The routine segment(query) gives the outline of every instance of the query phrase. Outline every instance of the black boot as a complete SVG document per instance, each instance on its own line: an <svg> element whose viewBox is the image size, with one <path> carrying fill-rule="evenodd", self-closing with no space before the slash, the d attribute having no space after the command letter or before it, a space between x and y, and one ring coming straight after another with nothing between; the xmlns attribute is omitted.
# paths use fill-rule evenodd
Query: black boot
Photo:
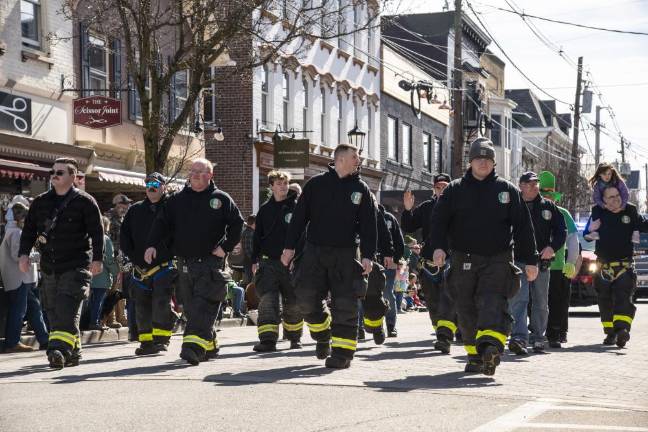
<svg viewBox="0 0 648 432"><path fill-rule="evenodd" d="M562 343L566 343L568 342L567 337L567 333L561 333L559 339L560 342Z"/></svg>
<svg viewBox="0 0 648 432"><path fill-rule="evenodd" d="M160 352L160 349L158 345L157 345L152 342L142 342L139 347L135 350L135 355L139 356L156 354Z"/></svg>
<svg viewBox="0 0 648 432"><path fill-rule="evenodd" d="M349 359L344 358L340 357L332 356L326 359L325 365L327 368L342 369L347 368L350 366L351 360Z"/></svg>
<svg viewBox="0 0 648 432"><path fill-rule="evenodd" d="M317 358L321 360L325 359L330 355L331 349L330 345L330 341L326 341L324 342L317 342L316 347L316 354Z"/></svg>
<svg viewBox="0 0 648 432"><path fill-rule="evenodd" d="M444 354L450 354L451 344L450 340L446 337L442 335L440 335L434 345L434 349L439 351Z"/></svg>
<svg viewBox="0 0 648 432"><path fill-rule="evenodd" d="M483 373L486 375L491 376L495 374L496 367L500 364L500 353L496 346L491 345L487 345L481 355L483 366Z"/></svg>
<svg viewBox="0 0 648 432"><path fill-rule="evenodd" d="M554 340L550 339L548 343L550 348L561 348L562 346L560 341L558 340Z"/></svg>
<svg viewBox="0 0 648 432"><path fill-rule="evenodd" d="M385 333L384 329L381 324L381 326L379 329L375 329L373 333L373 338L376 345L381 345L384 343L385 339Z"/></svg>
<svg viewBox="0 0 648 432"><path fill-rule="evenodd" d="M358 330L358 340L365 340L366 338L364 329L360 328Z"/></svg>
<svg viewBox="0 0 648 432"><path fill-rule="evenodd" d="M49 362L49 366L54 369L63 369L65 365L66 361L65 356L60 350L49 350L47 353L47 357Z"/></svg>
<svg viewBox="0 0 648 432"><path fill-rule="evenodd" d="M462 345L463 343L463 338L461 333L458 329L455 333L454 338L456 343Z"/></svg>
<svg viewBox="0 0 648 432"><path fill-rule="evenodd" d="M290 341L290 348L288 349L302 349L302 345L300 341L301 340L294 340Z"/></svg>
<svg viewBox="0 0 648 432"><path fill-rule="evenodd" d="M154 343L155 347L157 348L159 352L164 352L168 351L168 347L169 343L168 342L166 343Z"/></svg>
<svg viewBox="0 0 648 432"><path fill-rule="evenodd" d="M253 350L257 352L272 352L276 351L276 342L270 341L261 341L254 345Z"/></svg>
<svg viewBox="0 0 648 432"><path fill-rule="evenodd" d="M396 326L387 326L387 336L391 338L393 337L397 337L397 331L395 327Z"/></svg>
<svg viewBox="0 0 648 432"><path fill-rule="evenodd" d="M621 329L617 331L616 336L616 345L620 348L626 347L625 346L627 342L630 338L630 334L628 330L626 329Z"/></svg>
<svg viewBox="0 0 648 432"><path fill-rule="evenodd" d="M204 358L200 361L206 361L217 358L219 353L220 348L216 348L212 350L206 350Z"/></svg>
<svg viewBox="0 0 648 432"><path fill-rule="evenodd" d="M200 362L200 357L198 353L193 349L188 347L182 347L180 355L180 359L181 358L189 363L194 366L198 365Z"/></svg>
<svg viewBox="0 0 648 432"><path fill-rule="evenodd" d="M613 333L609 333L611 334L607 334L603 342L603 345L610 346L615 344L617 339L617 335Z"/></svg>
<svg viewBox="0 0 648 432"><path fill-rule="evenodd" d="M469 356L468 362L466 364L464 371L467 373L482 373L483 371L483 364L481 360L478 356Z"/></svg>
<svg viewBox="0 0 648 432"><path fill-rule="evenodd" d="M521 342L515 339L511 339L508 346L509 350L519 356L527 355L528 351L526 347L524 342Z"/></svg>

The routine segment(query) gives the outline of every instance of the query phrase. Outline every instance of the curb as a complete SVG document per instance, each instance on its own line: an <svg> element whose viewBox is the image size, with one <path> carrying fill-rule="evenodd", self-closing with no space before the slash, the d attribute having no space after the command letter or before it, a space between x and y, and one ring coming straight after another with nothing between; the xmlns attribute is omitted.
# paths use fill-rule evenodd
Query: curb
<svg viewBox="0 0 648 432"><path fill-rule="evenodd" d="M108 329L104 331L98 330L87 330L81 332L81 345L109 342L122 341L128 341L128 327L122 327L118 329ZM255 325L256 317L256 313L253 319L251 316L240 318L225 318L216 324L217 329L224 328L244 327L250 325ZM33 335L23 335L20 340L23 344L34 347L38 345L37 338ZM180 331L173 334L182 334Z"/></svg>

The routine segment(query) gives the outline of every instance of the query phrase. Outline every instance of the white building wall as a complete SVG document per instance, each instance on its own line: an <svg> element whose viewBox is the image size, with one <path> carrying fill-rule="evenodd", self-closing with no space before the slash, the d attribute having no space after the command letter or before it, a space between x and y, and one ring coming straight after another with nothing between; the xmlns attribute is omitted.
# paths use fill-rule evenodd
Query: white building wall
<svg viewBox="0 0 648 432"><path fill-rule="evenodd" d="M72 130L72 93L61 93L61 75L71 80L74 74L73 47L71 39L65 39L52 43L47 40L47 34L51 32L62 38L69 38L73 33L72 23L57 13L61 7L61 0L41 1L40 37L41 45L40 49L23 46L21 28L21 2L17 0L2 0L0 4L0 45L5 46L6 50L0 57L0 91L32 99L32 129L31 138L62 143L72 144L74 140ZM21 133L2 130L3 133Z"/></svg>

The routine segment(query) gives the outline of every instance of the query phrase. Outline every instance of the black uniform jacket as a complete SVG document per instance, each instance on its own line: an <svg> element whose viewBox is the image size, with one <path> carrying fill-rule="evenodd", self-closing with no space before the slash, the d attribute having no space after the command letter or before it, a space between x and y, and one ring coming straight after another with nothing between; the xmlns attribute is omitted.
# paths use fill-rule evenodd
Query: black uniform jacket
<svg viewBox="0 0 648 432"><path fill-rule="evenodd" d="M296 192L290 191L286 199L278 202L273 196L261 206L257 214L255 228L253 236L253 243L252 262L257 263L262 256L266 256L272 259L279 259L283 251L286 236L296 203Z"/></svg>
<svg viewBox="0 0 648 432"><path fill-rule="evenodd" d="M430 229L429 222L431 218L432 212L437 202L437 197L430 199L423 202L412 210L403 210L401 217L401 222L402 228L405 233L414 233L419 229L423 230L421 231L423 242L429 237Z"/></svg>
<svg viewBox="0 0 648 432"><path fill-rule="evenodd" d="M613 262L625 259L632 259L634 251L632 240L632 233L638 225L643 232L648 231L648 227L643 219L638 213L636 206L628 202L623 210L618 213L614 213L606 209L599 209L598 214L601 225L597 231L600 238L596 242L595 249L595 253L600 261L605 262ZM587 224L584 231L584 235L590 234L589 226L592 221L590 219Z"/></svg>
<svg viewBox="0 0 648 432"><path fill-rule="evenodd" d="M356 246L356 227L359 231L362 258L373 259L376 251L377 238L376 215L376 208L373 202L369 188L357 172L344 178L340 178L331 163L328 171L314 176L304 185L303 192L297 203L288 232L286 243L286 249L294 249L300 237L308 225L306 237L307 241L319 246L351 248Z"/></svg>
<svg viewBox="0 0 648 432"><path fill-rule="evenodd" d="M216 247L221 246L225 252L230 252L240 239L243 223L243 219L237 206L228 194L216 188L214 184L210 183L209 187L203 191L197 192L188 186L168 198L155 220L148 239L148 246L157 247L170 237L173 245L173 255L184 258L195 258L209 256Z"/></svg>
<svg viewBox="0 0 648 432"><path fill-rule="evenodd" d="M71 188L69 192L77 194L58 215L55 228L49 233L46 244L40 247L41 259L40 264L43 271L47 273L59 273L80 268L88 268L90 261L103 261L104 236L100 211L94 198L82 190ZM38 236L44 232L51 219L55 208L61 205L65 198L56 194L55 190L51 189L35 198L28 212L22 233L20 243L19 255L28 255L33 247Z"/></svg>
<svg viewBox="0 0 648 432"><path fill-rule="evenodd" d="M566 239L566 226L564 218L554 203L545 199L538 195L532 202L526 203L530 213L533 224L537 250L540 252L547 246L551 246L554 251L558 251L565 243Z"/></svg>
<svg viewBox="0 0 648 432"><path fill-rule="evenodd" d="M126 214L122 223L120 233L120 246L123 253L135 265L142 268L152 268L173 258L171 250L170 237L162 241L157 245L156 258L149 266L144 260L144 253L148 243L149 233L158 214L164 205L167 197L163 196L159 202L153 204L148 198L132 205Z"/></svg>
<svg viewBox="0 0 648 432"><path fill-rule="evenodd" d="M442 249L448 252L453 251L484 256L490 256L510 251L514 241L516 252L515 259L532 266L537 263L537 252L532 221L527 207L523 201L519 190L511 183L498 177L494 171L483 180L476 179L469 168L464 176L451 182L446 189L433 210L430 229L430 235L425 244L422 253L425 258L431 259L435 249Z"/></svg>
<svg viewBox="0 0 648 432"><path fill-rule="evenodd" d="M378 206L379 211L382 215L385 220L388 229L390 233L393 247L393 257L394 261L398 261L403 257L404 253L404 241L400 226L395 216L385 210L385 208L381 205Z"/></svg>

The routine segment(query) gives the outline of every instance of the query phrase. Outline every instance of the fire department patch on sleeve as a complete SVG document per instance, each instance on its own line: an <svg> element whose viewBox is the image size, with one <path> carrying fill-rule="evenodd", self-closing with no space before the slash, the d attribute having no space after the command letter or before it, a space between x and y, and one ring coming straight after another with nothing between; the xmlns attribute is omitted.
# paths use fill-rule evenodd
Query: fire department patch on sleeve
<svg viewBox="0 0 648 432"><path fill-rule="evenodd" d="M546 220L548 221L552 219L552 212L549 210L543 210L542 213L542 217Z"/></svg>
<svg viewBox="0 0 648 432"><path fill-rule="evenodd" d="M351 200L353 204L358 205L361 203L362 197L362 193L360 192L353 192L351 195Z"/></svg>
<svg viewBox="0 0 648 432"><path fill-rule="evenodd" d="M621 219L622 223L627 224L629 224L631 220L629 216L627 215L623 215Z"/></svg>
<svg viewBox="0 0 648 432"><path fill-rule="evenodd" d="M284 221L289 224L291 221L292 217L292 213L287 213L284 218Z"/></svg>
<svg viewBox="0 0 648 432"><path fill-rule="evenodd" d="M509 192L505 191L504 192L500 192L498 195L499 202L503 204L507 204L510 203L510 196Z"/></svg>
<svg viewBox="0 0 648 432"><path fill-rule="evenodd" d="M222 207L222 203L220 199L216 198L214 198L210 200L210 204L211 208L215 209L219 209Z"/></svg>
<svg viewBox="0 0 648 432"><path fill-rule="evenodd" d="M393 221L389 220L387 221L386 222L387 226L389 230L391 230L393 225L392 226L392 222Z"/></svg>

